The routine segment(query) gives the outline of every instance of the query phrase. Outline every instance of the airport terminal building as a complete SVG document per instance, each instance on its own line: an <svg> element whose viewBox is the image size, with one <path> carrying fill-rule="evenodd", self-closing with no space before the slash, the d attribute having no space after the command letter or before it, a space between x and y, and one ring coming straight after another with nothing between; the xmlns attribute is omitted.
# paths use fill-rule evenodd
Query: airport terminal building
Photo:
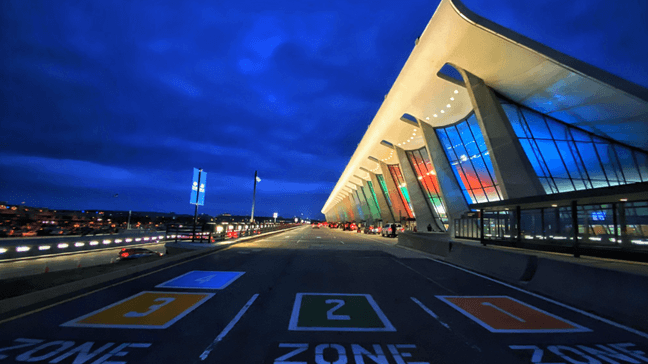
<svg viewBox="0 0 648 364"><path fill-rule="evenodd" d="M507 243L514 245L596 246L626 250L648 250L648 90L513 32L473 13L457 0L442 0L409 57L322 209L327 221L350 222L372 225L399 222L421 233L446 234L453 238L465 238Z"/></svg>

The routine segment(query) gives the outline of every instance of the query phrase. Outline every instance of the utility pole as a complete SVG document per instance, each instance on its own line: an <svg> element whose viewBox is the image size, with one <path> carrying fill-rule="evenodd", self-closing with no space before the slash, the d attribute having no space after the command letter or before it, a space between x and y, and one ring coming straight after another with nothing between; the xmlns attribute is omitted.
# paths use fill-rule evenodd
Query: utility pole
<svg viewBox="0 0 648 364"><path fill-rule="evenodd" d="M257 181L257 170L255 170L254 181L253 195L253 199L251 215L250 222L254 222L254 218L255 202L256 189Z"/></svg>

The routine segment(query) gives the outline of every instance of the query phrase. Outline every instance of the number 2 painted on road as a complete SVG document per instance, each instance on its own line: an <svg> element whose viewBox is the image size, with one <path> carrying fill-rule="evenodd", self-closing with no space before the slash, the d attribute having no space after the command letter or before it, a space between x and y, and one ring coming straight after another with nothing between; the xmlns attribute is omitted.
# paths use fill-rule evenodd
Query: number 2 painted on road
<svg viewBox="0 0 648 364"><path fill-rule="evenodd" d="M342 307L345 303L345 301L340 299L329 299L324 302L327 304L335 303L338 304L327 311L327 320L349 320L351 319L349 315L338 315L334 314L335 311Z"/></svg>

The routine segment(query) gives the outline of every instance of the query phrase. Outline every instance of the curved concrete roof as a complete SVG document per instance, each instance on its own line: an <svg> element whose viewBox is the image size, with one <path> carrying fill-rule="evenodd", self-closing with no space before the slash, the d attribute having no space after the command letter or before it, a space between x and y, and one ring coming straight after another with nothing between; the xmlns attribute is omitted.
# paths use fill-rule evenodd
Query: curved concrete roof
<svg viewBox="0 0 648 364"><path fill-rule="evenodd" d="M324 206L321 212L326 213L335 203L336 198L344 186L348 186L354 175L365 176L360 167L378 173L378 163L370 160L370 156L390 164L398 163L394 150L381 144L382 139L407 150L417 149L424 146L422 135L416 127L399 119L406 113L437 127L453 124L471 112L472 108L467 92L462 87L437 76L438 71L447 63L460 67L483 79L487 85L516 102L601 136L620 141L648 151L648 90L640 86L566 55L496 24L473 13L457 0L442 0L422 34Z"/></svg>

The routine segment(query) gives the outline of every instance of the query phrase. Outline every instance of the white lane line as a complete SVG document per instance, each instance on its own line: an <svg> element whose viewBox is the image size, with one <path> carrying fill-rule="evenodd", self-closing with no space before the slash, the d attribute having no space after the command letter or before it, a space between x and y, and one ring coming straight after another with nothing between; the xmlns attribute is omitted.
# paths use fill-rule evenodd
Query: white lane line
<svg viewBox="0 0 648 364"><path fill-rule="evenodd" d="M422 303L417 299L413 297L409 297L417 304L427 313L435 319L442 325L447 328L450 329L449 325L440 320L440 318L431 310Z"/></svg>
<svg viewBox="0 0 648 364"><path fill-rule="evenodd" d="M402 265L408 269L416 273L424 278L429 281L433 283L447 291L457 295L454 291L444 286L430 278L421 273L405 264L396 259L392 257L392 260Z"/></svg>
<svg viewBox="0 0 648 364"><path fill-rule="evenodd" d="M246 304L238 313L234 318L216 338L204 351L200 356L201 361L205 360L218 342L222 340L240 319L247 310L253 303L260 294L254 294L251 298Z"/></svg>
<svg viewBox="0 0 648 364"><path fill-rule="evenodd" d="M624 325L582 310L540 295L525 290L517 287L480 274L463 268L446 262L422 255L427 259L452 267L471 274L485 279L515 290L543 300L568 309L586 316L635 334L648 339L648 334ZM420 253L419 251L400 246L398 247Z"/></svg>

